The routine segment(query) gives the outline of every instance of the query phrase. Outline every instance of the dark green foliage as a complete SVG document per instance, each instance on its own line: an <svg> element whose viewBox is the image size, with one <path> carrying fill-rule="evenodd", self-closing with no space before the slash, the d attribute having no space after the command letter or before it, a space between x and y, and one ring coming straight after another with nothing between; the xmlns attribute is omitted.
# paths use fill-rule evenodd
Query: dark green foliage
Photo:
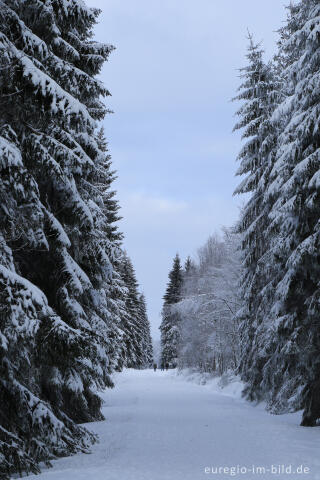
<svg viewBox="0 0 320 480"><path fill-rule="evenodd" d="M176 367L178 355L180 334L180 314L175 309L175 305L182 299L183 273L179 255L177 254L174 259L172 269L169 274L169 280L165 295L164 296L164 304L162 312L162 322L160 327L161 333L161 363L164 364L169 363L171 367Z"/></svg>
<svg viewBox="0 0 320 480"><path fill-rule="evenodd" d="M181 263L179 255L177 254L174 259L173 263L173 267L169 274L169 282L164 297L164 305L170 305L179 302L181 299L182 287L183 281L183 277Z"/></svg>
<svg viewBox="0 0 320 480"><path fill-rule="evenodd" d="M143 362L143 367L150 367L153 362L153 351L152 340L150 330L150 323L148 319L147 312L146 302L144 294L139 294L139 315L141 324L142 342Z"/></svg>

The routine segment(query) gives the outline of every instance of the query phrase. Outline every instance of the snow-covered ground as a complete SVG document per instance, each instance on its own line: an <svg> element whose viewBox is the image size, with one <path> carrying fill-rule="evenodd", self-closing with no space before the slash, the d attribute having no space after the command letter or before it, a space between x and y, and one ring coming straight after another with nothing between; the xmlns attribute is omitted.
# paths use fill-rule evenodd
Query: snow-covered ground
<svg viewBox="0 0 320 480"><path fill-rule="evenodd" d="M94 446L92 455L82 454L54 461L53 469L44 471L36 480L195 480L215 478L271 479L282 478L320 479L320 428L303 428L299 426L300 414L273 416L265 412L261 406L254 407L239 398L239 385L230 386L221 392L216 382L209 382L205 385L199 385L192 376L177 376L174 371L162 372L127 370L117 376L115 389L106 391L104 414L108 420L88 425L100 436L100 443ZM275 472L284 468L299 469L297 474L271 473L272 465ZM308 468L310 473L299 473L302 468Z"/></svg>

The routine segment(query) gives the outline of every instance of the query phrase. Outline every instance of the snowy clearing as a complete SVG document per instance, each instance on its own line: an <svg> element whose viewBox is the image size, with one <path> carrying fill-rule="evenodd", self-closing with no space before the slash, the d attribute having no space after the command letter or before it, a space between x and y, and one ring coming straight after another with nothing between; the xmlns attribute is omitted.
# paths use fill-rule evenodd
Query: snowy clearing
<svg viewBox="0 0 320 480"><path fill-rule="evenodd" d="M127 370L116 376L116 388L104 392L106 421L89 424L89 428L100 435L100 443L94 446L92 455L81 454L53 461L53 468L45 471L39 476L29 476L42 480L65 480L69 478L80 480L195 480L209 478L299 478L320 479L320 428L304 428L299 426L300 414L273 416L264 411L262 406L254 407L239 398L239 387L227 387L226 394L218 388L215 381L201 386L191 377L177 376L175 371L164 372L149 370ZM292 474L271 473L272 464L276 468L292 468ZM294 474L301 465L311 471ZM248 470L244 473L244 468L256 469L255 473ZM243 473L237 472L241 466ZM233 467L238 470L226 470ZM214 473L220 468L221 473Z"/></svg>

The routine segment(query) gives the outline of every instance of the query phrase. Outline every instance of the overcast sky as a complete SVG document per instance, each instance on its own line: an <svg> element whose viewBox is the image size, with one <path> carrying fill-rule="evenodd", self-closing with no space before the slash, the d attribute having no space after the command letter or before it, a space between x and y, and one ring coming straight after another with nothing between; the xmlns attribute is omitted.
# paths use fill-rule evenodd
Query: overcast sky
<svg viewBox="0 0 320 480"><path fill-rule="evenodd" d="M276 31L284 22L286 14L282 0L87 0L87 4L101 8L100 22L95 31L97 40L113 44L116 48L102 72L102 79L113 95L108 100L108 107L115 111L104 122L111 155L119 177L116 184L123 217L121 228L125 235L125 247L132 258L140 285L146 296L153 337L159 337L160 313L169 270L175 253L179 252L183 260L190 254L194 255L210 234L220 230L223 225L232 225L237 219L241 199L232 197L232 193L239 180L234 175L237 166L235 160L240 147L240 136L232 133L236 105L230 101L239 85L238 69L245 65L247 28L253 33L258 41L262 40L267 58L274 53L277 36Z"/></svg>

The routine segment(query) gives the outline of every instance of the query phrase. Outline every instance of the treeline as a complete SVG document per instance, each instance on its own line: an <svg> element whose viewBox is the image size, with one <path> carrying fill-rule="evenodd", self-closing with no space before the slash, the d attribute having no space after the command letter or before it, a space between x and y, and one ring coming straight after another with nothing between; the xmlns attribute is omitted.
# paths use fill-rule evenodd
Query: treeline
<svg viewBox="0 0 320 480"><path fill-rule="evenodd" d="M240 307L232 317L231 326L238 328L239 371L246 384L245 393L247 398L257 401L265 400L270 411L280 413L303 409L302 426L314 426L320 418L320 140L320 5L318 0L301 0L288 8L287 23L280 29L277 55L269 62L264 61L262 48L250 36L246 67L241 70L241 84L236 100L243 102L238 112L239 120L234 129L241 130L245 142L239 154L240 167L236 173L244 177L236 191L237 194L250 194L240 218L237 229L241 245L242 266L239 270L240 278L240 291L234 298L240 299ZM199 301L192 305L180 290L178 308L169 308L179 320L176 324L181 340L179 353L173 363L177 365L181 359L189 358L194 362L194 356L186 353L189 348L202 358L211 338L215 341L218 334L215 308L208 315L198 311ZM198 325L201 317L209 319L214 336L200 339ZM166 314L162 328L163 349L166 341ZM221 287L219 283L212 286L211 293L213 299ZM222 313L221 322L226 332L229 321ZM220 348L215 346L210 356L216 359ZM192 350L194 330L199 339ZM186 268L181 274L181 281L187 278ZM184 339L190 334L193 338L185 344ZM206 287L198 293L207 295ZM234 349L230 338L230 353ZM188 328L184 326L190 317Z"/></svg>
<svg viewBox="0 0 320 480"><path fill-rule="evenodd" d="M92 31L100 11L88 8L79 0L59 0L18 2L13 0L0 0L0 329L0 478L7 478L14 473L39 471L39 462L48 463L52 458L88 450L96 436L78 424L102 419L100 390L112 386L111 373L124 367L144 368L152 362L152 346L144 296L140 294L132 263L122 248L122 234L118 231L119 207L113 187L115 177L103 132L98 125L107 112L102 99L110 94L97 76L114 47L92 41Z"/></svg>
<svg viewBox="0 0 320 480"><path fill-rule="evenodd" d="M186 368L195 368L200 371L221 375L230 369L234 371L239 367L239 334L236 313L240 307L239 288L240 262L239 245L239 237L230 229L224 229L223 235L214 235L209 238L203 247L198 250L197 261L188 257L183 268L179 255L175 257L172 270L169 275L169 282L165 296L162 314L161 339L162 363L168 363L171 367Z"/></svg>

